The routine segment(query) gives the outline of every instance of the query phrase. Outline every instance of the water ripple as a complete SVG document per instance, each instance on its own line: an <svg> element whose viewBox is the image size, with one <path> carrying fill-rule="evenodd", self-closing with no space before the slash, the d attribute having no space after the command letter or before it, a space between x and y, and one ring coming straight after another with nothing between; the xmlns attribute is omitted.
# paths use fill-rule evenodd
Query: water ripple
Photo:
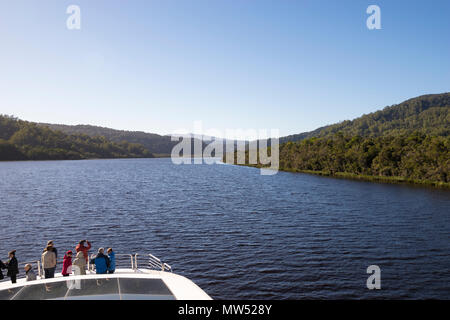
<svg viewBox="0 0 450 320"><path fill-rule="evenodd" d="M343 180L299 174L279 173L274 176L261 176L258 169L223 165L173 165L169 159L125 159L117 160L23 162L0 162L0 253L3 258L11 248L17 249L19 261L37 259L47 240L52 239L61 252L74 248L79 239L90 239L95 248L113 246L118 253L151 252L170 264L176 272L191 279L215 299L347 299L370 298L377 299L450 298L450 211L450 194L441 190ZM382 290L370 291L366 289L367 267L372 264L379 265L382 271Z"/></svg>

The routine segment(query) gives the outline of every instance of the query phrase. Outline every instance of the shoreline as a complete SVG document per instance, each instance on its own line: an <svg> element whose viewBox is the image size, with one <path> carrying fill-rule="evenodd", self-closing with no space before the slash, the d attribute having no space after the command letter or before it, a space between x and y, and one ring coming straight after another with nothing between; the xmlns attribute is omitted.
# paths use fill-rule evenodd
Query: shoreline
<svg viewBox="0 0 450 320"><path fill-rule="evenodd" d="M90 158L70 159L25 159L19 160L21 159L11 160L0 160L0 163L5 162L33 162L54 161L73 161L94 160L110 160L131 159L154 159L158 157L116 157L114 158Z"/></svg>
<svg viewBox="0 0 450 320"><path fill-rule="evenodd" d="M351 173L343 172L339 172L333 173L326 171L302 170L298 169L294 169L280 168L279 171L295 173L299 173L316 175L334 178L354 180L383 183L398 184L404 184L418 186L424 186L437 188L442 189L450 189L450 183L446 182L435 181L425 180L420 180L403 177L393 176L391 177L387 176L383 176L361 175ZM258 168L260 169L265 167L256 165L238 164L236 165Z"/></svg>

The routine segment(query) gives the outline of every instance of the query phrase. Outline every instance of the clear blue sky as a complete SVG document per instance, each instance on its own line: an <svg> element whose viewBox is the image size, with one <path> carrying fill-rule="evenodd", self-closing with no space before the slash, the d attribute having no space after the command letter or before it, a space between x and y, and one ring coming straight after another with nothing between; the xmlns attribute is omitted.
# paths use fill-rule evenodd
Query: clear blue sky
<svg viewBox="0 0 450 320"><path fill-rule="evenodd" d="M0 113L13 114L25 120L69 124L89 124L166 134L181 128L192 129L194 120L202 120L204 128L280 129L281 135L298 133L374 111L418 95L450 91L450 1L374 1L214 0L126 0L70 0L12 1L0 0ZM66 9L71 3L81 7L81 30L69 31L66 27ZM366 26L366 9L371 3L381 7L381 30L368 30Z"/></svg>

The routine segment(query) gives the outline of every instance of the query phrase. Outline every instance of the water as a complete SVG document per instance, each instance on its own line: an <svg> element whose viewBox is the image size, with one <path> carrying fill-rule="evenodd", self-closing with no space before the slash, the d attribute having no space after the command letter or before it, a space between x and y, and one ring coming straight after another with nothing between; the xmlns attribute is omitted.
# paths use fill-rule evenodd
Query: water
<svg viewBox="0 0 450 320"><path fill-rule="evenodd" d="M450 192L444 190L344 180L281 172L273 176L261 176L258 169L226 165L173 165L169 159L111 160L26 162L0 162L0 256L6 258L8 250L16 249L19 261L38 259L47 240L54 240L60 256L66 250L73 249L79 240L88 238L95 248L112 246L117 253L150 252L172 265L174 271L191 279L215 299L240 299L429 298L450 298ZM367 267L373 263L381 268L381 290L366 289Z"/></svg>

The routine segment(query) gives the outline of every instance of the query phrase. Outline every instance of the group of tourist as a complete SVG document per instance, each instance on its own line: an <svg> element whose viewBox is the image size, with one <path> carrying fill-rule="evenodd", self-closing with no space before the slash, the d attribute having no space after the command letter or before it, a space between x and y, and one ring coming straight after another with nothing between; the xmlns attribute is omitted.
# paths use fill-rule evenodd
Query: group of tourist
<svg viewBox="0 0 450 320"><path fill-rule="evenodd" d="M86 268L89 258L88 252L91 248L91 243L87 240L81 240L75 248L76 256L72 262L73 253L71 250L67 251L63 258L62 275L65 276L69 276L73 270L74 275L86 275ZM95 265L96 273L99 274L114 273L116 265L115 254L111 247L107 249L107 256L104 252L104 248L99 248L97 255L93 256L90 261L91 264ZM49 240L41 256L41 260L44 271L45 278L54 278L55 270L56 270L58 253L53 241ZM16 250L9 251L9 258L8 262L4 263L0 260L0 280L5 278L2 272L2 269L7 269L7 276L11 278L12 283L16 283L17 275L19 273L18 262L16 256ZM24 268L26 275L26 280L29 281L36 280L36 275L31 264L26 264Z"/></svg>

